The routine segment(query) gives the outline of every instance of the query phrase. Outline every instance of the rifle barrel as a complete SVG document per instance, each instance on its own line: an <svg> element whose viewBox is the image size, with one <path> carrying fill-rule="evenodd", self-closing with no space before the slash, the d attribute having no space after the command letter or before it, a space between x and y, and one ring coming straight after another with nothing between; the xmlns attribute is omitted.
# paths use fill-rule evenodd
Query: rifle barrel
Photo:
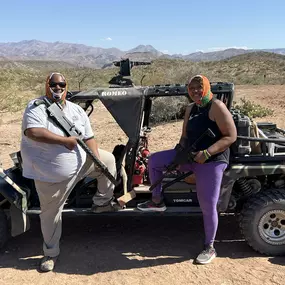
<svg viewBox="0 0 285 285"><path fill-rule="evenodd" d="M120 185L119 184L119 183L115 178L109 171L107 167L98 159L87 145L79 137L77 140L78 143L82 148L93 160L93 161L95 164L112 183L116 186Z"/></svg>

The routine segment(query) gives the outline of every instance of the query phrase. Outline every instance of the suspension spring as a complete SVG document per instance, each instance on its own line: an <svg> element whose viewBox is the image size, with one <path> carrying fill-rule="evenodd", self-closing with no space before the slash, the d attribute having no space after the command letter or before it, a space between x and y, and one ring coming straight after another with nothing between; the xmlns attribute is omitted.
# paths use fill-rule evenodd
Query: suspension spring
<svg viewBox="0 0 285 285"><path fill-rule="evenodd" d="M243 196L250 196L252 193L252 189L251 187L245 178L241 178L236 181L236 182L238 185L240 191L242 192Z"/></svg>

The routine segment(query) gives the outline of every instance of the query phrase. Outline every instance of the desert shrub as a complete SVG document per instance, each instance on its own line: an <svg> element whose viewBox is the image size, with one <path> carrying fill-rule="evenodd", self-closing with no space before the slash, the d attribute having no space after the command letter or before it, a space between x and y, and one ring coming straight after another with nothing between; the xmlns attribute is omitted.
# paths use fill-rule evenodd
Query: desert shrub
<svg viewBox="0 0 285 285"><path fill-rule="evenodd" d="M170 122L168 121L183 119L185 111L186 106L189 104L189 100L185 97L161 97L153 100L152 107L152 111L150 115L150 122L155 124L165 122Z"/></svg>
<svg viewBox="0 0 285 285"><path fill-rule="evenodd" d="M150 115L150 122L154 124L162 123L179 120L183 119L186 107L189 103L189 100L185 97L161 97L153 100L152 111ZM273 114L273 110L269 108L263 107L262 106L244 98L243 97L238 105L235 101L232 108L240 110L240 112L252 118L263 117Z"/></svg>
<svg viewBox="0 0 285 285"><path fill-rule="evenodd" d="M264 117L268 115L272 115L273 114L273 110L269 108L263 107L262 106L244 98L242 98L240 104L234 103L234 108L240 110L241 112L242 113L251 118Z"/></svg>
<svg viewBox="0 0 285 285"><path fill-rule="evenodd" d="M1 96L0 101L0 112L15 112L23 109L27 102L28 101L21 97L20 97L15 94L10 94L7 96Z"/></svg>
<svg viewBox="0 0 285 285"><path fill-rule="evenodd" d="M21 92L17 90L13 90L8 93L0 92L0 113L9 112L16 112L24 109L26 106L29 100L36 98L36 94L33 92Z"/></svg>

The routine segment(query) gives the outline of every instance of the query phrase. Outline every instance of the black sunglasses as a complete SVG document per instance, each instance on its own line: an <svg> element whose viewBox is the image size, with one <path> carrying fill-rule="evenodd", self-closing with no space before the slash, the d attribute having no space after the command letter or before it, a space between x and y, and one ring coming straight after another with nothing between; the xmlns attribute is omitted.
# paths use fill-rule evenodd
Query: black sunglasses
<svg viewBox="0 0 285 285"><path fill-rule="evenodd" d="M66 82L50 82L49 85L52 89L53 88L57 86L57 85L62 88L65 88L66 86Z"/></svg>

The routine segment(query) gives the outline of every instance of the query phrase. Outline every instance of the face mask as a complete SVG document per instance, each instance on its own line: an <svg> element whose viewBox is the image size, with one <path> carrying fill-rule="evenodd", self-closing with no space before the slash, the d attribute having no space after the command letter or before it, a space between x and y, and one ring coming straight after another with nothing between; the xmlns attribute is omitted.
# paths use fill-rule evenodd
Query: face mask
<svg viewBox="0 0 285 285"><path fill-rule="evenodd" d="M193 77L189 80L188 86L190 86L192 80L198 80L199 84L200 82L203 89L203 93L199 100L195 102L197 106L203 107L205 106L212 100L213 96L212 91L211 93L211 88L209 80L204 76L202 75L197 75ZM195 101L190 94L189 90L188 88L188 92L192 100Z"/></svg>
<svg viewBox="0 0 285 285"><path fill-rule="evenodd" d="M47 77L45 86L46 96L52 100L53 101L55 101L61 104L62 106L65 102L65 100L68 88L67 85L67 83L63 75L59 73L52 73ZM60 75L65 82L66 82L66 86L61 93L56 93L50 88L49 83L53 75Z"/></svg>
<svg viewBox="0 0 285 285"><path fill-rule="evenodd" d="M52 96L54 100L57 100L55 101L60 100L61 100L63 95L64 95L65 91L64 91L60 93L56 93L50 88L49 87Z"/></svg>

